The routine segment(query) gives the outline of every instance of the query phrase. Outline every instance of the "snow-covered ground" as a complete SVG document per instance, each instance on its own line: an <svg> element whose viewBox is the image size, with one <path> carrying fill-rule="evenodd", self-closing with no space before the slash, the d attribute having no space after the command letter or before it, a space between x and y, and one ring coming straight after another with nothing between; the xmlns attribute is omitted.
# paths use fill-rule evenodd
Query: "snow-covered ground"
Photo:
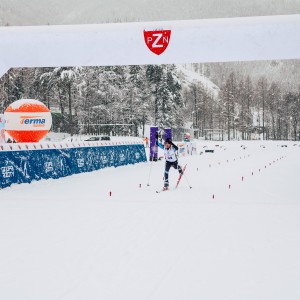
<svg viewBox="0 0 300 300"><path fill-rule="evenodd" d="M156 194L162 185L164 162L160 161L107 169L55 180L46 180L11 187L0 191L0 299L10 300L99 299L161 299L203 299L207 300L300 299L299 281L300 277L300 197L299 186L300 164L300 143L289 142L199 142L198 153L206 149L214 149L215 153L205 153L179 159L182 165L187 163L186 178L182 179L178 189ZM171 187L175 185L178 173L172 168L170 174Z"/></svg>

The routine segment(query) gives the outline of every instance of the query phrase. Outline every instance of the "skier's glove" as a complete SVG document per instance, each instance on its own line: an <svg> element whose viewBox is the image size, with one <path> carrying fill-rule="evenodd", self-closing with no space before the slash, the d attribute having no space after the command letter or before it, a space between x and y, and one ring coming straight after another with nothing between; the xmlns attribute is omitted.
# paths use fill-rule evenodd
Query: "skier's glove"
<svg viewBox="0 0 300 300"><path fill-rule="evenodd" d="M155 138L156 136L156 140L158 140L158 133L156 133Z"/></svg>

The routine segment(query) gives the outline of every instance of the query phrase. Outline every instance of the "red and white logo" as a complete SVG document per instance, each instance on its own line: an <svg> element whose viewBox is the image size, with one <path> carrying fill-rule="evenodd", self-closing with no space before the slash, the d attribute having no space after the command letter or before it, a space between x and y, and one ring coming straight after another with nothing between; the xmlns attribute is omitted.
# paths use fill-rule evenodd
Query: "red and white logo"
<svg viewBox="0 0 300 300"><path fill-rule="evenodd" d="M162 54L166 49L168 46L170 41L171 31L172 30L149 30L151 31L144 30L144 36L145 42L150 51L158 55Z"/></svg>

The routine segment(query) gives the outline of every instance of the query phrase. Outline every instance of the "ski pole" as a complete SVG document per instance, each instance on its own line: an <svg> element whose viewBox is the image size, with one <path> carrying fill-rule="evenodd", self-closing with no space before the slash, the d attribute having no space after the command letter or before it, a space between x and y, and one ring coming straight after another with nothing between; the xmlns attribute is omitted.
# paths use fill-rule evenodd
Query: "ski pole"
<svg viewBox="0 0 300 300"><path fill-rule="evenodd" d="M193 187L189 184L189 183L188 179L184 171L183 175L185 178L190 189Z"/></svg>
<svg viewBox="0 0 300 300"><path fill-rule="evenodd" d="M150 186L150 177L153 163L153 158L152 158L150 166L149 174L148 179L147 186Z"/></svg>

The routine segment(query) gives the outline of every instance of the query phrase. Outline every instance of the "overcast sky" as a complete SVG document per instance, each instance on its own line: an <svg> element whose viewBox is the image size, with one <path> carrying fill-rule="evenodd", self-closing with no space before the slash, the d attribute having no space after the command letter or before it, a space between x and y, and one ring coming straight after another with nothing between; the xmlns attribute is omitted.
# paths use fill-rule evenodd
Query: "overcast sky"
<svg viewBox="0 0 300 300"><path fill-rule="evenodd" d="M111 22L155 21L164 20L178 20L212 18L252 16L287 14L300 14L300 0L153 0L149 1L143 0L38 0L0 0L0 26L8 25L12 26L17 25L32 25L91 24Z"/></svg>

